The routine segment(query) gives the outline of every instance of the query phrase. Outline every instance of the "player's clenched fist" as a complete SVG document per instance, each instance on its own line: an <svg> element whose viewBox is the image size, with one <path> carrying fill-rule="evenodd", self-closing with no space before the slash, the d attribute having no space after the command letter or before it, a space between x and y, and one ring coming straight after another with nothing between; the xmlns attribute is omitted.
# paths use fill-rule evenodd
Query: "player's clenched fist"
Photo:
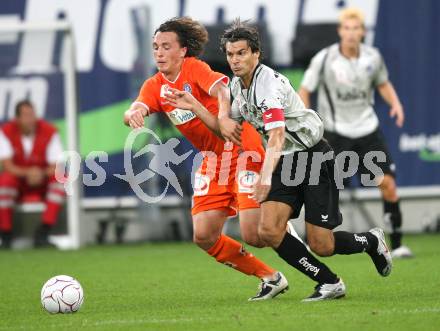
<svg viewBox="0 0 440 331"><path fill-rule="evenodd" d="M226 141L231 141L235 144L240 146L241 144L241 138L242 126L237 122L230 118L226 116L224 116L219 118L219 125L222 136L224 137Z"/></svg>
<svg viewBox="0 0 440 331"><path fill-rule="evenodd" d="M142 105L134 104L131 108L126 111L124 115L124 123L134 129L138 128L142 128L144 125L144 117L148 115L148 110L144 107Z"/></svg>

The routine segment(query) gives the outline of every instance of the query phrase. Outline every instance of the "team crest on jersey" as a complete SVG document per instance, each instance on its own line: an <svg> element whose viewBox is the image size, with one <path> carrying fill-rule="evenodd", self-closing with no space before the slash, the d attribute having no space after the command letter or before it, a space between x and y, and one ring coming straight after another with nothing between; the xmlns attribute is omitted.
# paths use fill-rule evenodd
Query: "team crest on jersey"
<svg viewBox="0 0 440 331"><path fill-rule="evenodd" d="M183 86L183 90L187 92L192 94L192 89L190 84L188 83L184 83Z"/></svg>
<svg viewBox="0 0 440 331"><path fill-rule="evenodd" d="M372 75L374 74L374 66L371 64L369 64L366 68L366 70L367 74L371 76Z"/></svg>
<svg viewBox="0 0 440 331"><path fill-rule="evenodd" d="M254 184L256 183L258 179L258 174L255 172L246 170L244 171L240 171L238 175L238 183L239 193L252 193Z"/></svg>

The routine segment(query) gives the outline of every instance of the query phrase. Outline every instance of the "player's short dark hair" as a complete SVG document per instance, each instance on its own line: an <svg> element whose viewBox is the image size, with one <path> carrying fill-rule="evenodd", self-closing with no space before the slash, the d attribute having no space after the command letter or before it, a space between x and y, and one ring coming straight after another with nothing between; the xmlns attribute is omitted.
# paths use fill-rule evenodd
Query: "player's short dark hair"
<svg viewBox="0 0 440 331"><path fill-rule="evenodd" d="M226 53L226 44L229 42L233 43L234 42L243 40L247 41L248 46L251 48L252 53L260 52L260 59L262 56L261 43L259 33L257 28L249 24L249 21L241 21L239 17L233 21L231 26L225 30L220 40L220 47L223 52Z"/></svg>
<svg viewBox="0 0 440 331"><path fill-rule="evenodd" d="M20 116L20 112L23 106L27 106L33 108L35 108L34 107L31 101L27 99L26 99L18 102L15 107L15 117L19 117Z"/></svg>
<svg viewBox="0 0 440 331"><path fill-rule="evenodd" d="M189 17L177 17L166 21L159 26L154 33L155 36L157 32L172 32L176 33L178 37L178 41L181 47L186 47L187 51L185 57L195 57L200 55L203 51L205 45L208 41L208 33L205 27L198 22L194 20Z"/></svg>

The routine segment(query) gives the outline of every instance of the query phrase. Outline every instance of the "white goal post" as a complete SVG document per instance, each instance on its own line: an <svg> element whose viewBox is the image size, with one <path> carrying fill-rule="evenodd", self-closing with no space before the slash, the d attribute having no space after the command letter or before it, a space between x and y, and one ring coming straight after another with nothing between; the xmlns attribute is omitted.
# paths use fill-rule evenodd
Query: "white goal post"
<svg viewBox="0 0 440 331"><path fill-rule="evenodd" d="M14 21L0 24L0 38L12 39L16 36L20 35L24 38L32 38L31 33L61 33L63 37L62 40L62 49L59 69L63 73L64 97L64 107L66 127L66 146L68 151L79 151L78 136L78 126L77 124L78 114L76 76L75 70L76 66L75 55L75 48L71 25L65 21L39 22L30 22ZM55 238L55 242L65 249L77 249L81 246L80 233L80 215L81 211L80 202L82 194L81 180L76 180L72 186L71 194L67 195L67 237L61 238ZM41 68L28 66L23 67L17 66L10 69L17 74L25 74L29 76L40 74ZM30 45L38 44L38 41L36 41Z"/></svg>

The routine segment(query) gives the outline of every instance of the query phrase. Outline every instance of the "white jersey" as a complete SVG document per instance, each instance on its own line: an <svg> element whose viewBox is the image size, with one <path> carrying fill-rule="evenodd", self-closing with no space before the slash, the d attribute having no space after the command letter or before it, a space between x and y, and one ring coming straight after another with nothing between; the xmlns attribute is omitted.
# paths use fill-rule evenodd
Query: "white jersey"
<svg viewBox="0 0 440 331"><path fill-rule="evenodd" d="M325 129L350 138L358 138L371 133L377 129L379 122L373 107L374 101L374 88L388 81L388 72L379 51L375 48L362 44L361 43L359 57L350 59L341 54L339 44L334 44L317 53L313 58L308 69L306 71L301 86L312 93L318 88L318 110L324 122ZM323 82L326 84L333 107L331 107Z"/></svg>
<svg viewBox="0 0 440 331"><path fill-rule="evenodd" d="M256 68L249 89L245 89L242 84L240 78L234 77L231 82L231 94L233 99L231 109L232 118L241 122L243 119L253 125L262 136L265 143L267 143L268 137L268 131L274 128L283 126L286 128L285 139L282 152L283 155L298 151L304 150L314 146L320 141L323 135L323 124L318 114L312 110L306 109L303 102L290 84L289 79L263 64L259 64Z"/></svg>

